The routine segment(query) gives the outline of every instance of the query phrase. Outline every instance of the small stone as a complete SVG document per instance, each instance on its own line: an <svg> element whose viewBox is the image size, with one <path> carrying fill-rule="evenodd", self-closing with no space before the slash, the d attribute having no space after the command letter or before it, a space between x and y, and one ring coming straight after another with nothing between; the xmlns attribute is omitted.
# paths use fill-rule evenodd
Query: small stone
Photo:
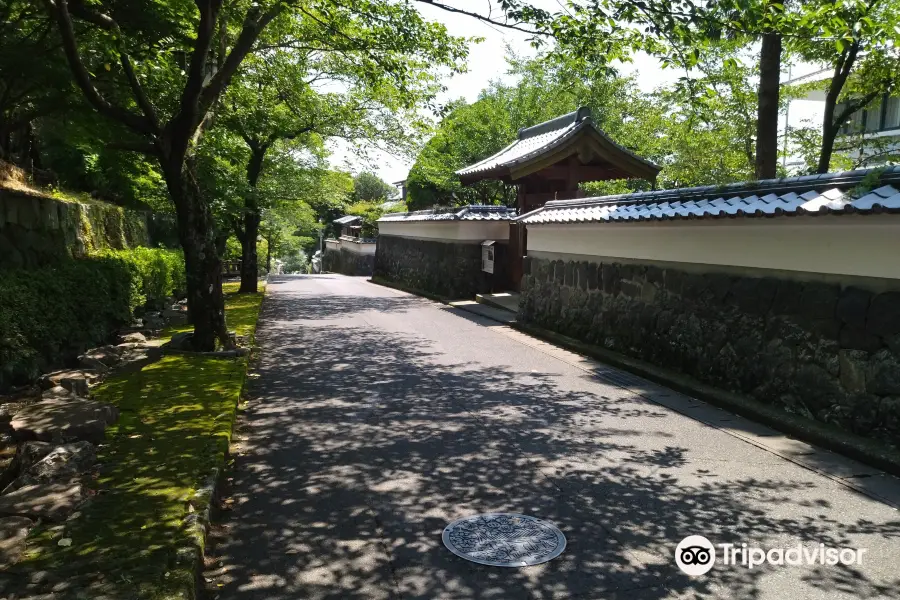
<svg viewBox="0 0 900 600"><path fill-rule="evenodd" d="M143 344L147 342L147 339L145 335L139 332L133 332L119 336L120 344L130 343L134 343Z"/></svg>
<svg viewBox="0 0 900 600"><path fill-rule="evenodd" d="M67 388L60 386L56 386L41 392L41 400L56 399L74 399L75 395Z"/></svg>
<svg viewBox="0 0 900 600"><path fill-rule="evenodd" d="M21 516L46 519L54 521L64 521L77 507L83 499L83 493L82 486L73 480L65 483L56 483L29 485L6 494L0 496L0 515Z"/></svg>
<svg viewBox="0 0 900 600"><path fill-rule="evenodd" d="M20 444L17 449L14 460L15 469L20 473L25 471L49 454L54 447L47 442L33 441L27 441Z"/></svg>
<svg viewBox="0 0 900 600"><path fill-rule="evenodd" d="M151 312L145 314L143 318L143 323L148 329L153 330L157 330L163 328L165 325L165 320L160 312Z"/></svg>
<svg viewBox="0 0 900 600"><path fill-rule="evenodd" d="M72 539L70 538L62 538L57 542L58 546L64 547L68 547L72 545Z"/></svg>
<svg viewBox="0 0 900 600"><path fill-rule="evenodd" d="M21 558L26 546L26 541L28 533L33 524L31 520L25 517L17 516L13 516L0 519L0 571L17 563Z"/></svg>
<svg viewBox="0 0 900 600"><path fill-rule="evenodd" d="M78 402L54 399L42 401L28 406L19 411L12 420L11 424L17 436L24 439L35 439L43 441L61 441L78 440L99 441L104 439L106 426L118 420L118 409L110 405L87 400Z"/></svg>
<svg viewBox="0 0 900 600"><path fill-rule="evenodd" d="M120 361L121 349L116 346L108 345L92 349L78 357L81 361L83 358L94 359L98 361L108 368L114 367Z"/></svg>
<svg viewBox="0 0 900 600"><path fill-rule="evenodd" d="M55 387L60 386L65 388L77 395L83 396L87 396L89 385L99 379L100 373L88 370L62 370L42 375L39 381L40 387L45 390Z"/></svg>
<svg viewBox="0 0 900 600"><path fill-rule="evenodd" d="M101 373L106 373L109 369L109 367L101 361L93 357L85 355L82 355L78 357L79 364L81 367Z"/></svg>
<svg viewBox="0 0 900 600"><path fill-rule="evenodd" d="M179 309L171 308L162 312L162 317L171 324L187 324L187 311Z"/></svg>
<svg viewBox="0 0 900 600"><path fill-rule="evenodd" d="M193 334L192 332L183 332L181 333L176 333L167 344L167 348L178 350L193 350L192 340Z"/></svg>

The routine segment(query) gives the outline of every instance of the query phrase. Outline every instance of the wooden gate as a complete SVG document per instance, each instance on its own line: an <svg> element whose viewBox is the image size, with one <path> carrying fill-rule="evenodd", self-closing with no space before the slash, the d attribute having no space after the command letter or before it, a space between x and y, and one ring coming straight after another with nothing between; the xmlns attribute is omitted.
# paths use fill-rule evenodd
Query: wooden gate
<svg viewBox="0 0 900 600"><path fill-rule="evenodd" d="M520 286L523 273L523 258L527 251L527 234L525 225L517 222L510 222L508 253L508 266L509 282L510 286L513 291L520 291Z"/></svg>

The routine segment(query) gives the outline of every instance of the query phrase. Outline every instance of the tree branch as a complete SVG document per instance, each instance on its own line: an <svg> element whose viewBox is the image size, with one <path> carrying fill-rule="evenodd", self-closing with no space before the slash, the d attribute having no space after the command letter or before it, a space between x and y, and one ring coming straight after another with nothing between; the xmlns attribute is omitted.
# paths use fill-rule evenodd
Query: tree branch
<svg viewBox="0 0 900 600"><path fill-rule="evenodd" d="M506 28L535 36L540 36L551 37L550 33L543 31L524 28L521 23L511 23L507 21L502 21L474 12L453 7L434 0L415 0L418 2L429 5L448 12L465 15L494 26Z"/></svg>
<svg viewBox="0 0 900 600"><path fill-rule="evenodd" d="M61 36L66 57L76 82L87 100L95 109L103 115L118 121L136 132L143 134L153 134L152 124L144 117L112 104L105 99L94 86L91 77L83 63L79 53L71 18L66 0L44 0L46 6L51 17L55 17Z"/></svg>

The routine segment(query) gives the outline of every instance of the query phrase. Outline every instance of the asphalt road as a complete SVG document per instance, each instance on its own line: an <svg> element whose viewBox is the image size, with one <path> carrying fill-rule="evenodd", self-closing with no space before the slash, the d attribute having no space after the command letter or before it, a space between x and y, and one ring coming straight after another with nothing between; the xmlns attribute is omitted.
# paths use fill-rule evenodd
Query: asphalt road
<svg viewBox="0 0 900 600"><path fill-rule="evenodd" d="M576 357L483 318L355 278L329 275L279 278L269 284L258 336L263 353L240 430L242 448L234 471L234 506L209 574L223 600L340 599L602 598L607 599L717 598L770 599L900 598L900 514L896 509L729 433L755 430L752 424L657 386L599 375ZM473 513L520 512L555 522L569 542L563 555L543 565L514 569L481 566L456 557L443 547L440 533L448 522ZM704 535L714 543L746 543L767 549L797 545L866 548L862 565L765 566L752 569L718 564L708 574L693 578L681 573L672 561L676 544L688 535ZM695 407L708 423L690 418L648 398Z"/></svg>

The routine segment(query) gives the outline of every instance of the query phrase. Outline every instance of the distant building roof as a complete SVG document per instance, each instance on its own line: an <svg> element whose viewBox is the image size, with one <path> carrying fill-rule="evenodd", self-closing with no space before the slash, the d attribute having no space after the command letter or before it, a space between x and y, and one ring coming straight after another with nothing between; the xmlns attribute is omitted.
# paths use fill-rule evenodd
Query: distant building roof
<svg viewBox="0 0 900 600"><path fill-rule="evenodd" d="M652 181L661 168L613 141L601 130L594 125L589 108L583 107L575 111L529 128L520 129L516 140L492 156L457 171L464 184L484 179L515 180L577 153L584 163L594 162L606 166L610 172L604 179L641 177Z"/></svg>
<svg viewBox="0 0 900 600"><path fill-rule="evenodd" d="M611 222L631 222L652 220L791 216L807 214L900 213L900 165L883 170L869 169L725 185L663 190L583 199L551 201L544 206L517 218L526 224ZM858 191L877 170L880 175L870 190Z"/></svg>
<svg viewBox="0 0 900 600"><path fill-rule="evenodd" d="M821 69L819 70L800 76L796 77L782 83L785 86L800 85L808 83L829 80L833 75L833 69Z"/></svg>
<svg viewBox="0 0 900 600"><path fill-rule="evenodd" d="M361 221L363 219L359 216L351 215L347 215L336 219L333 221L335 224L344 225L348 225L356 223Z"/></svg>
<svg viewBox="0 0 900 600"><path fill-rule="evenodd" d="M378 222L401 222L424 221L493 221L512 220L516 214L516 209L502 206L470 205L468 206L443 209L424 210L404 213L389 213L381 217Z"/></svg>

